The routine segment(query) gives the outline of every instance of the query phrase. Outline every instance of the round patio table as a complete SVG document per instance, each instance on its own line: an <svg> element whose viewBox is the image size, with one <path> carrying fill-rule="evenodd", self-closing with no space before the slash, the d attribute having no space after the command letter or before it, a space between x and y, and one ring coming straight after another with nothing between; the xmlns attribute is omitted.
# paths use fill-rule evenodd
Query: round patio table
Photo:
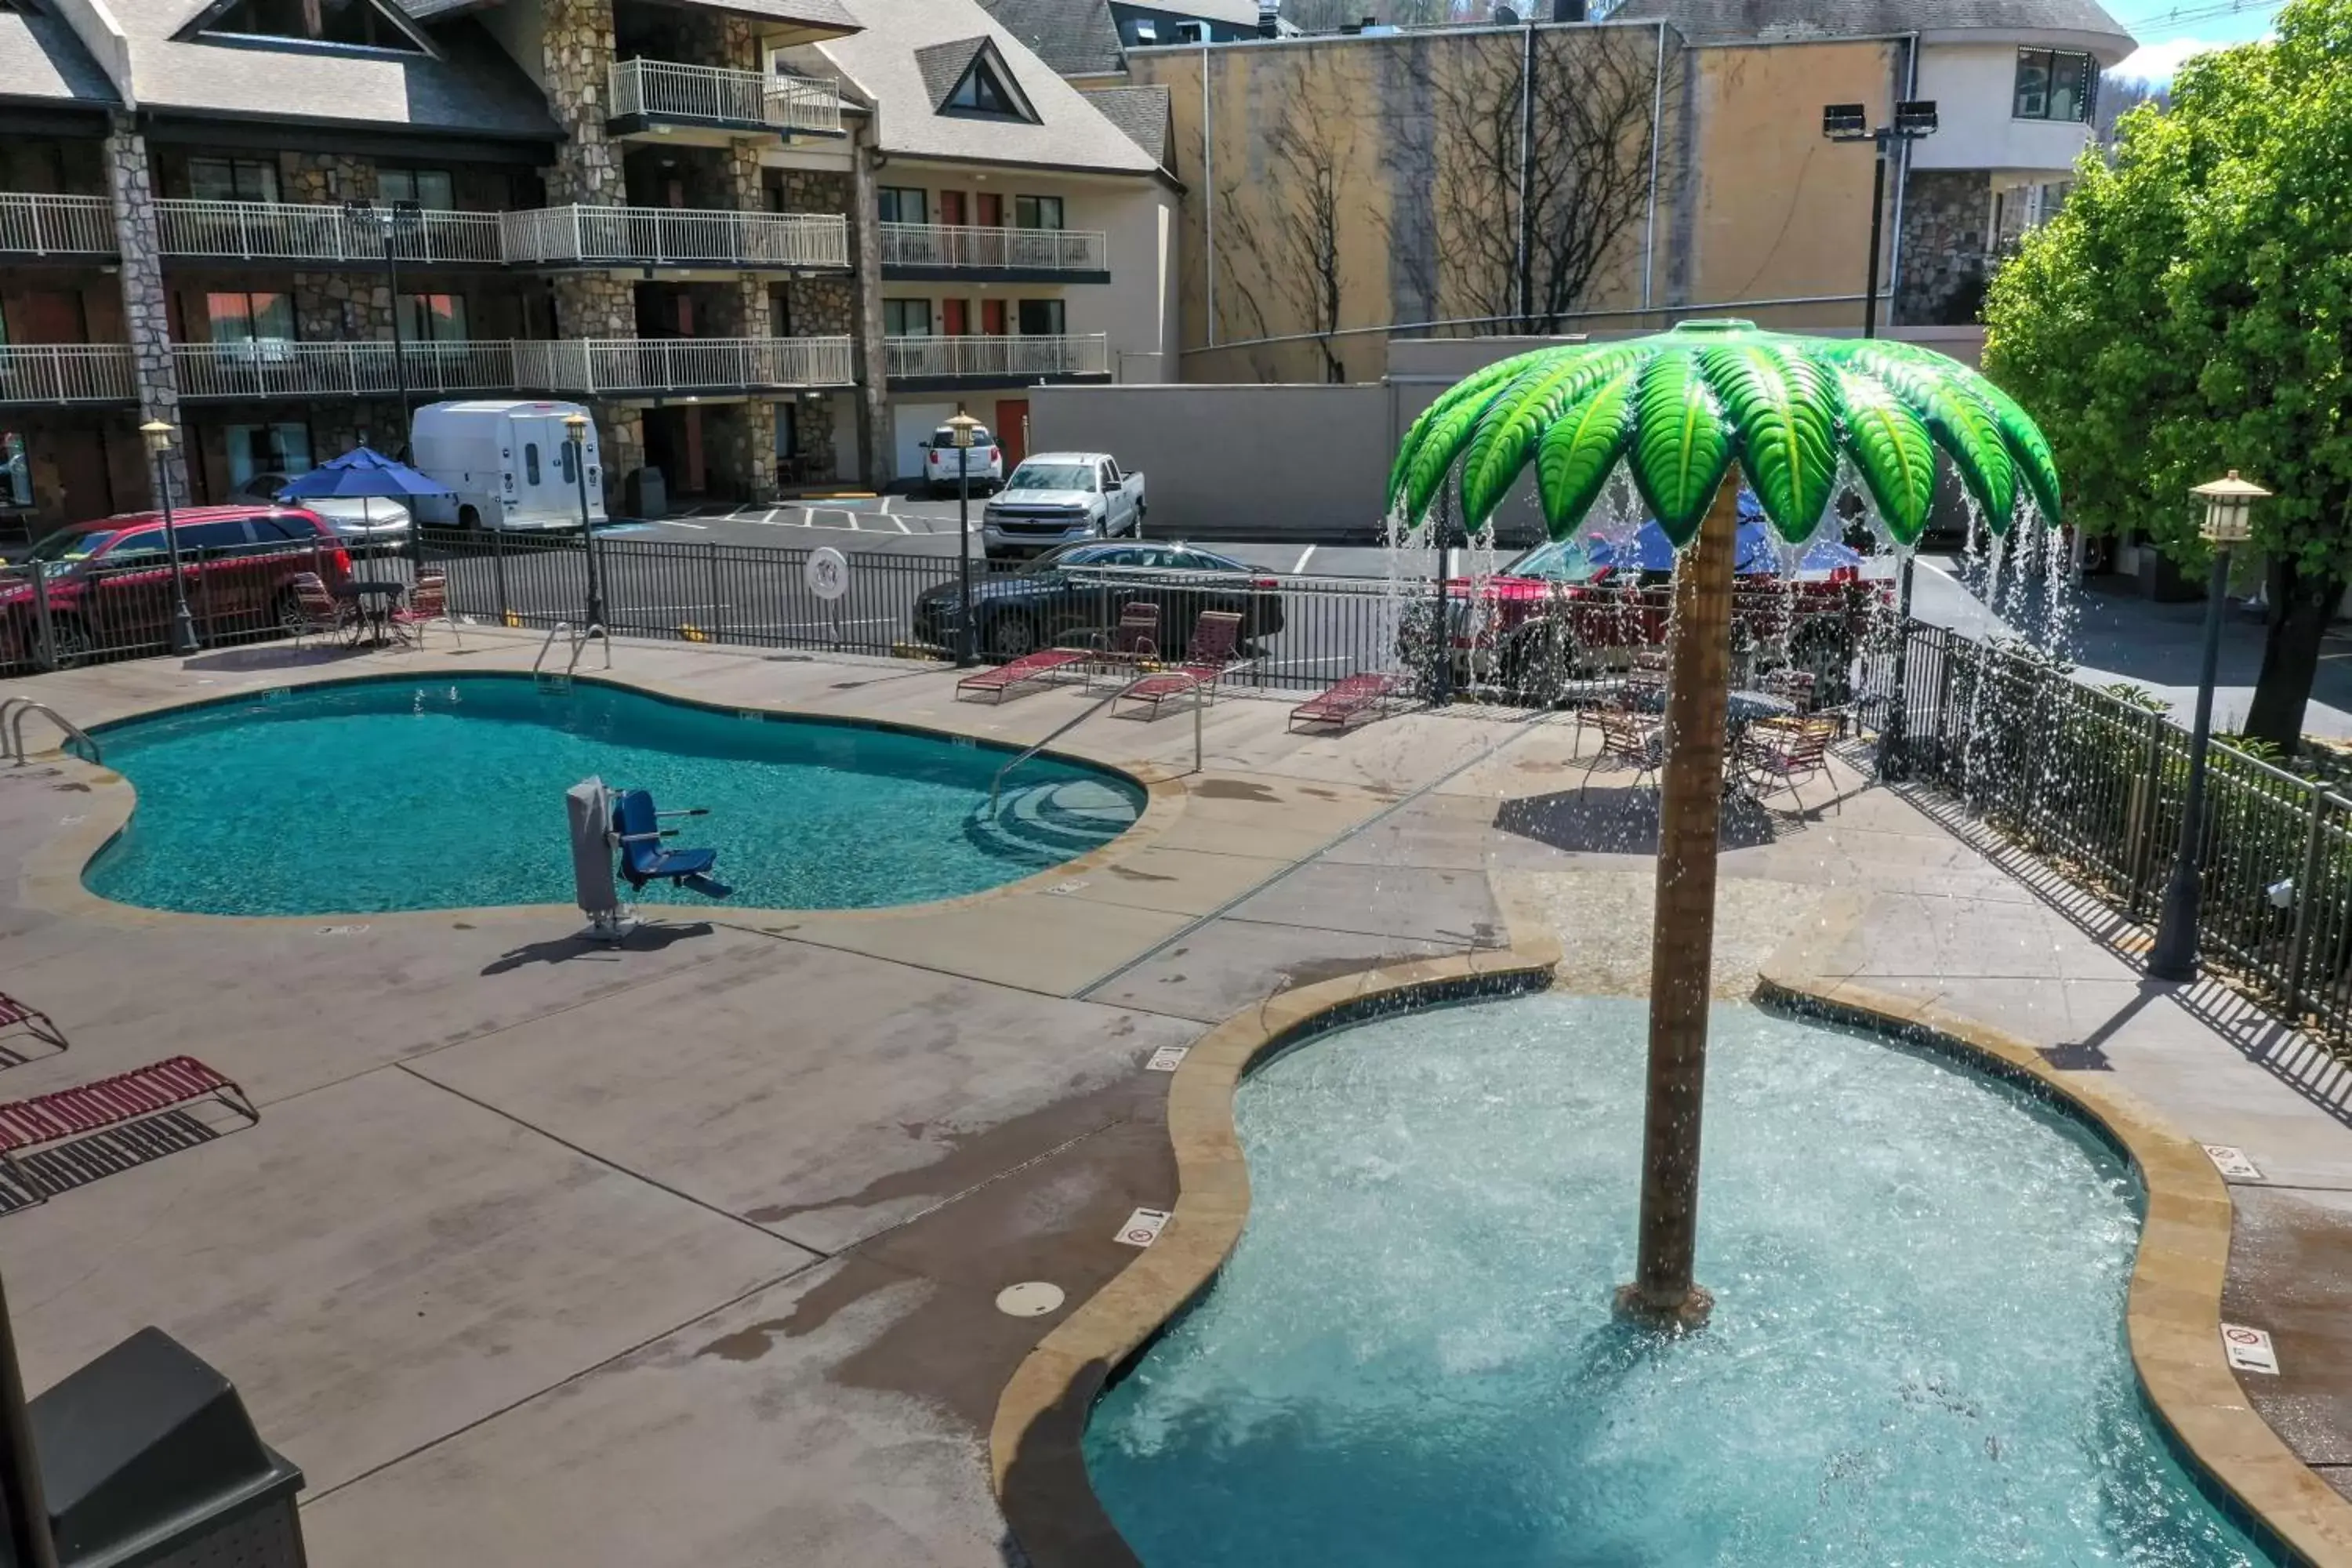
<svg viewBox="0 0 2352 1568"><path fill-rule="evenodd" d="M407 584L396 580L354 580L335 584L331 591L335 597L356 603L371 629L371 645L381 647L388 641L388 621L391 611L406 591Z"/></svg>

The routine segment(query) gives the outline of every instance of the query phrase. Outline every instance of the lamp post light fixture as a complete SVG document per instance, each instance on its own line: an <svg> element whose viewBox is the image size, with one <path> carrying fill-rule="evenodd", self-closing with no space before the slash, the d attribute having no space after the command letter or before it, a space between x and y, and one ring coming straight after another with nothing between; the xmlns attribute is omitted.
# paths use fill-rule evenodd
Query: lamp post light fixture
<svg viewBox="0 0 2352 1568"><path fill-rule="evenodd" d="M175 433L173 425L157 418L141 426L141 433L152 458L152 469L163 517L165 539L173 595L168 643L173 653L181 656L194 655L200 646L185 595L185 582L174 516L169 461Z"/></svg>
<svg viewBox="0 0 2352 1568"><path fill-rule="evenodd" d="M586 479L585 443L590 423L586 415L574 411L562 418L577 487L587 571L586 625L602 632L604 628L605 610L598 542L593 528Z"/></svg>
<svg viewBox="0 0 2352 1568"><path fill-rule="evenodd" d="M2211 710L2231 551L2250 539L2252 503L2272 494L2230 469L2225 478L2193 488L2189 493L2203 501L2206 515L2199 531L2212 552L2199 691L2190 745L2188 784L2179 837L2147 970L2152 979L2189 982L2199 976L2198 935L2201 896L2199 853L2201 843Z"/></svg>
<svg viewBox="0 0 2352 1568"><path fill-rule="evenodd" d="M970 668L977 663L974 638L975 610L971 574L969 500L969 459L976 431L982 427L981 422L969 416L961 404L955 415L946 422L958 454L960 542L959 559L960 605L956 661L958 668Z"/></svg>

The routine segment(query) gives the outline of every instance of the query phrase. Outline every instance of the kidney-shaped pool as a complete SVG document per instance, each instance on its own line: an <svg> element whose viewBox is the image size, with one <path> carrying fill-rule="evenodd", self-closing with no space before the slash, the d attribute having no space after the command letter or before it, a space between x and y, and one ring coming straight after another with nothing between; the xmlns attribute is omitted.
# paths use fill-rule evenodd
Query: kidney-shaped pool
<svg viewBox="0 0 2352 1568"><path fill-rule="evenodd" d="M710 815L681 823L680 845L711 845L739 904L774 909L876 908L971 894L1028 876L1105 844L1136 822L1146 798L1139 785L1113 773L1042 755L1022 764L991 813L990 781L1014 753L1003 747L851 723L709 710L599 684L545 691L528 678L486 675L432 680L375 680L298 688L125 721L100 731L106 763L132 781L138 798L130 824L84 869L89 890L117 901L181 912L295 916L571 901L564 790L591 773L614 787L649 787L663 809L706 806Z"/></svg>

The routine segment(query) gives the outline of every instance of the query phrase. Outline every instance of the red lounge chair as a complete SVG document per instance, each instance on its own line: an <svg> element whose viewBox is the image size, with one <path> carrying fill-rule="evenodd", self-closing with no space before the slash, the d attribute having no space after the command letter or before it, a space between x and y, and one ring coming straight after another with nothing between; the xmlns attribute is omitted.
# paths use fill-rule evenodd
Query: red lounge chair
<svg viewBox="0 0 2352 1568"><path fill-rule="evenodd" d="M62 1051L68 1047L66 1038L48 1016L4 993L0 993L0 1031L20 1027L36 1038Z"/></svg>
<svg viewBox="0 0 2352 1568"><path fill-rule="evenodd" d="M968 693L987 693L999 702L1005 691L1017 685L1045 679L1053 672L1086 663L1090 656L1086 650L1061 648L1038 649L998 667L976 672L958 681L956 690L959 700Z"/></svg>
<svg viewBox="0 0 2352 1568"><path fill-rule="evenodd" d="M1360 673L1343 679L1290 711L1289 726L1294 731L1300 723L1335 723L1344 730L1360 715L1370 711L1376 715L1405 688L1403 677L1386 673Z"/></svg>
<svg viewBox="0 0 2352 1568"><path fill-rule="evenodd" d="M437 621L448 626L453 639L462 647L462 637L456 619L447 607L446 575L429 572L420 576L409 593L406 605L394 609L389 618L395 634L419 648L423 646L425 626Z"/></svg>
<svg viewBox="0 0 2352 1568"><path fill-rule="evenodd" d="M37 1199L49 1190L16 1158L24 1151L123 1125L204 1100L215 1099L257 1123L257 1110L237 1084L193 1058L176 1057L93 1082L0 1105L0 1160L26 1193Z"/></svg>
<svg viewBox="0 0 2352 1568"><path fill-rule="evenodd" d="M1237 652L1241 616L1235 612L1204 611L1197 617L1183 664L1176 669L1143 677L1118 694L1119 700L1150 704L1155 720L1163 702L1189 695L1197 702L1211 701L1219 680L1241 664Z"/></svg>
<svg viewBox="0 0 2352 1568"><path fill-rule="evenodd" d="M1144 664L1156 663L1160 657L1158 647L1160 607L1156 602L1131 601L1122 605L1120 619L1105 638L1098 636L1088 671L1089 686L1097 669L1115 679L1131 679Z"/></svg>

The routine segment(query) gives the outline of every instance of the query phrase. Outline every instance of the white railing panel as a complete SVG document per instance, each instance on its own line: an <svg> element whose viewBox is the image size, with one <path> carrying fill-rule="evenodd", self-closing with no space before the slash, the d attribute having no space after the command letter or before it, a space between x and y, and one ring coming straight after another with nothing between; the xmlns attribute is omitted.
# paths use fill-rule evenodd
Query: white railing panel
<svg viewBox="0 0 2352 1568"><path fill-rule="evenodd" d="M506 259L514 263L619 263L682 266L847 268L848 260L846 219L834 215L746 213L715 210L577 205L505 215L502 239Z"/></svg>
<svg viewBox="0 0 2352 1568"><path fill-rule="evenodd" d="M616 62L609 68L608 88L613 116L766 126L782 131L839 132L841 125L837 86L823 80L639 58Z"/></svg>
<svg viewBox="0 0 2352 1568"><path fill-rule="evenodd" d="M1107 335L986 334L957 336L894 337L887 341L887 374L892 378L1026 378L1062 375L1097 375L1108 374Z"/></svg>
<svg viewBox="0 0 2352 1568"><path fill-rule="evenodd" d="M1019 269L1067 272L1099 272L1107 270L1107 236L1100 231L1037 229L951 225L890 224L881 224L881 260L884 267Z"/></svg>
<svg viewBox="0 0 2352 1568"><path fill-rule="evenodd" d="M498 264L503 260L500 214L425 209L392 226L388 242L383 219L354 218L340 206L324 204L255 203L171 198L156 202L159 242L163 256L233 259L278 259L357 262L381 260L388 243L398 259L420 264L461 263Z"/></svg>
<svg viewBox="0 0 2352 1568"><path fill-rule="evenodd" d="M37 255L115 255L120 247L110 204L107 197L30 193L0 193L0 251Z"/></svg>
<svg viewBox="0 0 2352 1568"><path fill-rule="evenodd" d="M0 403L44 405L131 401L136 394L131 350L123 344L58 344L0 346Z"/></svg>

